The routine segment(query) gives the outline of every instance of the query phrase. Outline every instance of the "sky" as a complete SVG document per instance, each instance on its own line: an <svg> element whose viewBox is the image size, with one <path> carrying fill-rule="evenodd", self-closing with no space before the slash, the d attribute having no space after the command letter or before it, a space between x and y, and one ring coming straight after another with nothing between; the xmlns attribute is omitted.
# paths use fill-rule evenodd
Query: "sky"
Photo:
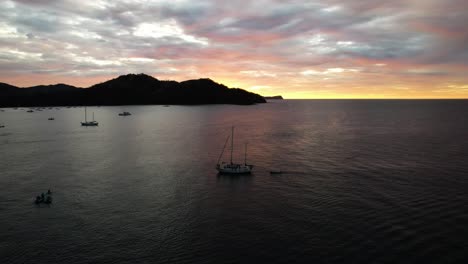
<svg viewBox="0 0 468 264"><path fill-rule="evenodd" d="M129 73L145 73L161 80L182 80L208 78L231 87L238 87L263 95L282 95L286 98L468 98L468 0L338 0L302 1L258 0L254 1L176 0L160 1L138 0L1 0L0 5L0 81L22 87L44 84L66 83L84 88Z"/></svg>

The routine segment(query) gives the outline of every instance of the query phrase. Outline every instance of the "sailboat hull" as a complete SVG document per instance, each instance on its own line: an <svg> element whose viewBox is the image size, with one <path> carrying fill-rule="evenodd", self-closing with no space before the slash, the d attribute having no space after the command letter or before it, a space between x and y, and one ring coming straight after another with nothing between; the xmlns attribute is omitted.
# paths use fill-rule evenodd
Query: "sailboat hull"
<svg viewBox="0 0 468 264"><path fill-rule="evenodd" d="M81 125L84 126L98 126L98 122L94 121L90 121L88 122L81 122Z"/></svg>
<svg viewBox="0 0 468 264"><path fill-rule="evenodd" d="M220 174L251 174L253 166L254 165L236 164L231 164L221 163L216 166L216 168Z"/></svg>

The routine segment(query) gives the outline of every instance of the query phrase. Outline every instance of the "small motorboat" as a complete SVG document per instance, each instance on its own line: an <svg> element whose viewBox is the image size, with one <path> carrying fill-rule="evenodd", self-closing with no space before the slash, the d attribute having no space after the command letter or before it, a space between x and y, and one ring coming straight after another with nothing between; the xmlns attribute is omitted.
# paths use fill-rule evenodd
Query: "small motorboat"
<svg viewBox="0 0 468 264"><path fill-rule="evenodd" d="M51 196L47 196L44 202L44 203L49 204L53 203L52 202L52 197Z"/></svg>
<svg viewBox="0 0 468 264"><path fill-rule="evenodd" d="M281 174L284 173L280 170L272 170L271 169L270 174Z"/></svg>
<svg viewBox="0 0 468 264"><path fill-rule="evenodd" d="M124 111L124 112L117 114L120 116L128 116L132 114L129 112Z"/></svg>
<svg viewBox="0 0 468 264"><path fill-rule="evenodd" d="M51 204L52 202L52 197L51 195L52 193L49 188L49 191L48 189L47 194L43 193L41 193L41 195L36 196L36 198L34 202L36 204L42 204L40 203Z"/></svg>
<svg viewBox="0 0 468 264"><path fill-rule="evenodd" d="M26 112L30 113L35 112L33 110L29 110Z"/></svg>
<svg viewBox="0 0 468 264"><path fill-rule="evenodd" d="M49 118L47 119L49 120L55 120L55 118L51 117Z"/></svg>

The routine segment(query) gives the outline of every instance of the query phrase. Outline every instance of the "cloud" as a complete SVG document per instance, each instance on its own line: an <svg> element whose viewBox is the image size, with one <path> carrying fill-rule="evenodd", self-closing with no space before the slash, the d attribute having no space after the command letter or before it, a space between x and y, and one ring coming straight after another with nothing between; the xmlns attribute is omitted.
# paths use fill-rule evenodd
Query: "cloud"
<svg viewBox="0 0 468 264"><path fill-rule="evenodd" d="M270 0L249 1L179 0L166 1L96 0L8 0L0 2L0 81L22 80L23 84L32 84L35 80L17 77L30 73L51 81L80 75L82 81L79 85L86 86L100 76L104 79L111 75L132 72L145 72L159 77L180 79L192 76L216 78L251 87L266 87L274 93L313 93L315 84L319 85L328 74L327 85L348 85L350 89L339 92L359 93L354 89L385 80L388 85L405 83L425 92L423 83L461 83L460 88L468 81L462 74L468 67L467 31L468 17L468 2L461 0L438 1L434 0L391 0L387 1L359 0L288 1ZM334 91L329 87L320 91ZM333 71L342 68L344 72Z"/></svg>

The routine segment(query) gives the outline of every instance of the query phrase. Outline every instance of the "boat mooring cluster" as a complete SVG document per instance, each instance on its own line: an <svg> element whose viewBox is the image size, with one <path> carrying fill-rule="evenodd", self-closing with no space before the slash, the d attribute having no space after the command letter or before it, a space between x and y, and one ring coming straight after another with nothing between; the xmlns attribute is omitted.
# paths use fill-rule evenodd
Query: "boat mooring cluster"
<svg viewBox="0 0 468 264"><path fill-rule="evenodd" d="M41 194L36 197L35 202L37 204L45 203L46 204L51 204L52 202L52 193L49 188L46 194L44 193Z"/></svg>

